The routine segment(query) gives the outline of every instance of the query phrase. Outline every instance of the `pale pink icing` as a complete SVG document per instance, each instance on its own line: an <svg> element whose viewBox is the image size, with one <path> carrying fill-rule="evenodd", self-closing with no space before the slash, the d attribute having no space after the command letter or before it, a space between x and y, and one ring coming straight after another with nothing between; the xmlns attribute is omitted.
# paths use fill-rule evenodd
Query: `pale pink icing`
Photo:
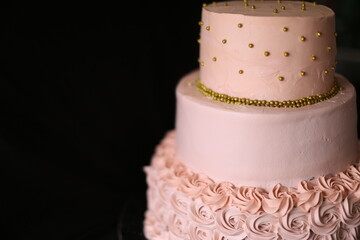
<svg viewBox="0 0 360 240"><path fill-rule="evenodd" d="M340 84L344 89L334 97L327 101L296 109L284 109L234 105L218 102L204 96L195 88L195 81L199 75L199 71L194 71L183 78L178 85L177 90L176 134L177 146L176 157L189 168L195 172L208 175L216 182L229 182L242 186L257 186L269 191L278 183L290 187L296 187L300 181L309 179L314 176L323 175L342 171L357 161L357 114L355 89L343 76L336 75Z"/></svg>
<svg viewBox="0 0 360 240"><path fill-rule="evenodd" d="M197 174L176 160L175 131L170 131L162 142L156 149L151 166L144 168L147 174L148 192L148 209L146 215L144 230L147 239L189 239L214 240L257 239L261 240L284 239L292 240L309 239L355 239L359 234L357 229L360 225L360 168L357 164L349 166L346 170L332 175L328 174L306 181L301 181L297 188L289 187L279 184L275 185L270 191L255 187L237 186L229 182L215 182L207 176Z"/></svg>
<svg viewBox="0 0 360 240"><path fill-rule="evenodd" d="M318 94L328 91L331 87L333 82L336 51L335 22L335 16L333 11L326 6L307 4L307 11L301 11L301 1L283 1L279 3L273 1L249 2L250 7L245 7L243 1L230 1L226 7L220 3L215 5L210 4L202 10L202 18L200 51L201 71L200 78L205 85L217 92L239 97L263 100L291 100ZM300 41L301 36L307 37L305 41ZM279 11L276 15L272 12L275 8ZM314 61L310 60L313 55L318 58ZM284 81L278 81L279 76L284 77ZM269 56L264 56L265 51L270 52ZM257 9L251 9L250 5L255 5ZM285 57L283 52L288 52L289 56ZM305 72L305 76L300 75L301 70ZM281 6L285 6L287 10L281 10ZM287 32L282 31L284 27L288 28ZM249 43L255 46L249 49ZM244 70L243 74L239 74L239 70ZM324 70L328 70L328 74L324 74ZM217 61L212 61L215 56ZM241 28L237 27L240 22ZM226 43L222 43L225 38ZM316 35L320 32L321 36ZM329 45L332 49L328 50Z"/></svg>

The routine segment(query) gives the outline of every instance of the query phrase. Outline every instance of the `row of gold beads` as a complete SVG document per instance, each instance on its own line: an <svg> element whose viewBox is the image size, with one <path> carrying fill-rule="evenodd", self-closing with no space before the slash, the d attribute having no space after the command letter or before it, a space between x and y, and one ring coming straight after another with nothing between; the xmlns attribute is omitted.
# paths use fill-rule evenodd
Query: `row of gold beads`
<svg viewBox="0 0 360 240"><path fill-rule="evenodd" d="M201 83L200 79L196 80L196 85L199 91L204 95L210 97L214 100L230 104L234 104L245 105L266 107L283 108L297 108L310 105L324 101L329 99L335 96L338 92L342 90L342 87L335 80L333 86L328 92L321 94L310 96L295 100L275 101L260 100L254 99L256 100L245 98L233 97L226 94L217 93L211 89L206 87L205 85Z"/></svg>

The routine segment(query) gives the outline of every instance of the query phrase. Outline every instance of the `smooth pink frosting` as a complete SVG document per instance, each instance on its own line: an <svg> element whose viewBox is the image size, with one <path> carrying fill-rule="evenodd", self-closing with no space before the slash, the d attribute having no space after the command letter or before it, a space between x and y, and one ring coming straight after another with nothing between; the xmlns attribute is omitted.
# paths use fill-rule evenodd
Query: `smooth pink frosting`
<svg viewBox="0 0 360 240"><path fill-rule="evenodd" d="M203 9L202 16L200 51L200 78L204 85L217 92L237 97L264 100L293 100L326 92L330 89L334 81L334 70L336 53L335 16L332 10L322 5L315 5L307 3L306 11L301 10L302 1L264 1L250 2L248 7L244 6L244 1L229 1L227 7L220 3L214 5L210 4ZM284 77L284 81L279 81L278 77ZM306 37L305 41L300 40L301 36ZM288 57L283 56L285 52L289 53ZM251 9L251 5L255 5L256 9ZM274 9L278 9L278 13L273 13ZM316 60L312 60L311 56L316 56ZM300 72L305 72L305 76L301 76ZM244 70L242 74L238 74L240 70ZM252 49L247 45L253 44ZM269 52L268 57L263 54ZM243 24L239 29L238 24ZM284 26L288 29L285 33ZM327 70L327 75L323 72ZM284 6L285 10L280 9Z"/></svg>
<svg viewBox="0 0 360 240"><path fill-rule="evenodd" d="M216 182L205 175L194 172L176 159L175 131L170 131L156 149L151 166L144 167L147 174L148 192L148 208L145 221L145 234L148 239L186 239L233 240L238 239L271 240L287 239L291 240L314 239L355 239L359 235L357 229L360 225L360 168L358 164L351 165L345 170L341 172L319 176L310 180L300 182L296 188L277 184L269 191L258 187L238 186L230 182Z"/></svg>
<svg viewBox="0 0 360 240"><path fill-rule="evenodd" d="M202 95L195 86L195 81L199 75L199 71L193 71L180 80L176 92L177 96L176 127L177 148L176 157L189 168L198 173L205 174L217 182L231 182L238 185L260 187L270 191L272 187L278 183L291 187L296 187L300 181L309 179L314 176L323 175L342 171L357 161L358 151L356 92L351 83L341 75L336 75L340 84L344 89L334 97L326 101L309 106L293 109L287 109L234 105L215 101ZM325 180L323 188L327 188ZM335 198L336 194L330 197Z"/></svg>

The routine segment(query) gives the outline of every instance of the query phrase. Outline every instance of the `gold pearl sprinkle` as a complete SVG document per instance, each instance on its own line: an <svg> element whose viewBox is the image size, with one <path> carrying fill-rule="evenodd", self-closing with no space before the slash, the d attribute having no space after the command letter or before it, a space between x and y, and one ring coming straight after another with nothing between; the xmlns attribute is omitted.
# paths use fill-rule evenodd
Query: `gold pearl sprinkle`
<svg viewBox="0 0 360 240"><path fill-rule="evenodd" d="M239 74L243 74L245 72L243 70L239 70Z"/></svg>
<svg viewBox="0 0 360 240"><path fill-rule="evenodd" d="M280 76L278 78L279 81L284 81L284 77Z"/></svg>
<svg viewBox="0 0 360 240"><path fill-rule="evenodd" d="M332 49L331 45L330 47L329 45L327 48L328 51L331 51Z"/></svg>
<svg viewBox="0 0 360 240"><path fill-rule="evenodd" d="M265 56L269 56L270 54L270 52L266 51L264 53Z"/></svg>
<svg viewBox="0 0 360 240"><path fill-rule="evenodd" d="M226 44L227 42L226 38L225 40L224 38L222 41L223 44Z"/></svg>
<svg viewBox="0 0 360 240"><path fill-rule="evenodd" d="M205 7L208 5L205 3L204 2L202 6Z"/></svg>
<svg viewBox="0 0 360 240"><path fill-rule="evenodd" d="M278 3L281 3L281 0L277 0Z"/></svg>
<svg viewBox="0 0 360 240"><path fill-rule="evenodd" d="M210 29L210 26L207 26L206 29L208 31L210 31L211 27Z"/></svg>
<svg viewBox="0 0 360 240"><path fill-rule="evenodd" d="M257 6L253 5L252 4L251 9L256 9L256 7Z"/></svg>
<svg viewBox="0 0 360 240"><path fill-rule="evenodd" d="M235 97L220 93L216 92L202 84L200 79L196 79L196 86L199 92L215 101L218 101L230 104L247 105L262 107L283 108L297 108L311 105L316 104L320 102L325 101L333 97L339 93L342 89L342 88L335 79L333 87L328 91L321 94L305 97L298 99L280 101L268 100L263 100L244 98Z"/></svg>
<svg viewBox="0 0 360 240"><path fill-rule="evenodd" d="M324 70L324 74L328 74L329 73L328 70Z"/></svg>
<svg viewBox="0 0 360 240"><path fill-rule="evenodd" d="M337 31L336 33L335 31L334 36L337 37L338 35Z"/></svg>
<svg viewBox="0 0 360 240"><path fill-rule="evenodd" d="M300 41L304 41L302 42L306 41L306 38L303 36L301 36L300 39Z"/></svg>
<svg viewBox="0 0 360 240"><path fill-rule="evenodd" d="M284 27L283 30L285 32L287 32L289 29L286 27Z"/></svg>
<svg viewBox="0 0 360 240"><path fill-rule="evenodd" d="M311 58L311 60L315 61L317 58L317 57L313 55Z"/></svg>
<svg viewBox="0 0 360 240"><path fill-rule="evenodd" d="M330 68L335 71L337 69L335 68L337 67L333 66Z"/></svg>
<svg viewBox="0 0 360 240"><path fill-rule="evenodd" d="M217 5L217 2L213 1L212 4L213 5Z"/></svg>
<svg viewBox="0 0 360 240"><path fill-rule="evenodd" d="M205 66L205 65L204 61L201 61L200 64L201 66Z"/></svg>
<svg viewBox="0 0 360 240"><path fill-rule="evenodd" d="M201 39L199 39L196 41L200 44L201 43Z"/></svg>
<svg viewBox="0 0 360 240"><path fill-rule="evenodd" d="M318 4L314 1L313 4L315 6Z"/></svg>
<svg viewBox="0 0 360 240"><path fill-rule="evenodd" d="M249 48L253 48L254 46L255 45L251 43L247 46L249 46Z"/></svg>
<svg viewBox="0 0 360 240"><path fill-rule="evenodd" d="M228 6L228 3L226 2L225 1L224 6Z"/></svg>
<svg viewBox="0 0 360 240"><path fill-rule="evenodd" d="M281 6L282 11L283 10L286 10L285 6Z"/></svg>
<svg viewBox="0 0 360 240"><path fill-rule="evenodd" d="M322 33L320 32L318 32L315 34L319 37L321 37Z"/></svg>
<svg viewBox="0 0 360 240"><path fill-rule="evenodd" d="M240 23L236 26L238 26L238 28L242 28L243 26L244 25Z"/></svg>
<svg viewBox="0 0 360 240"><path fill-rule="evenodd" d="M212 61L216 62L218 60L216 59L218 58L214 57L213 56Z"/></svg>
<svg viewBox="0 0 360 240"><path fill-rule="evenodd" d="M286 57L287 57L289 56L289 52L284 52L284 54L282 54Z"/></svg>
<svg viewBox="0 0 360 240"><path fill-rule="evenodd" d="M200 26L204 25L204 22L203 21L199 21L198 24Z"/></svg>
<svg viewBox="0 0 360 240"><path fill-rule="evenodd" d="M273 13L278 13L278 9L274 8L276 9L273 9Z"/></svg>
<svg viewBox="0 0 360 240"><path fill-rule="evenodd" d="M245 7L248 7L249 5L246 1L244 4Z"/></svg>
<svg viewBox="0 0 360 240"><path fill-rule="evenodd" d="M303 71L301 71L300 74L301 76L305 76L307 74Z"/></svg>

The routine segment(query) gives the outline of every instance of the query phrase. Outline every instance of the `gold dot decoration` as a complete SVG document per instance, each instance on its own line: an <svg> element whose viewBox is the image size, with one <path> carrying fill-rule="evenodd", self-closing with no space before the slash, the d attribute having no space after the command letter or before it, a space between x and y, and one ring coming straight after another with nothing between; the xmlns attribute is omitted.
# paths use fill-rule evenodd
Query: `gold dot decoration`
<svg viewBox="0 0 360 240"><path fill-rule="evenodd" d="M222 41L223 44L226 44L227 42L226 38L225 40L224 38Z"/></svg>
<svg viewBox="0 0 360 240"><path fill-rule="evenodd" d="M270 54L270 52L269 51L265 51L264 54L265 56L269 56Z"/></svg>
<svg viewBox="0 0 360 240"><path fill-rule="evenodd" d="M283 30L284 32L288 32L289 28L288 30L288 27L284 27Z"/></svg>
<svg viewBox="0 0 360 240"><path fill-rule="evenodd" d="M216 6L214 5L217 5L217 3L218 2L214 1L213 0L212 5Z"/></svg>
<svg viewBox="0 0 360 240"><path fill-rule="evenodd" d="M249 46L249 48L253 48L254 46L255 45L251 43L247 46Z"/></svg>
<svg viewBox="0 0 360 240"><path fill-rule="evenodd" d="M301 71L300 74L301 76L305 76L307 74L303 71Z"/></svg>
<svg viewBox="0 0 360 240"><path fill-rule="evenodd" d="M206 30L209 31L211 30L211 27L210 26L206 26Z"/></svg>
<svg viewBox="0 0 360 240"><path fill-rule="evenodd" d="M318 58L317 57L313 55L312 57L311 55L311 60L314 61Z"/></svg>
<svg viewBox="0 0 360 240"><path fill-rule="evenodd" d="M327 70L322 71L325 73L323 74L328 74L330 72Z"/></svg>
<svg viewBox="0 0 360 240"><path fill-rule="evenodd" d="M335 71L337 69L335 68L337 67L333 66L330 68Z"/></svg>
<svg viewBox="0 0 360 240"><path fill-rule="evenodd" d="M245 7L248 7L249 5L246 1L244 4Z"/></svg>
<svg viewBox="0 0 360 240"><path fill-rule="evenodd" d="M273 13L278 13L278 9L274 8L276 9L273 9Z"/></svg>
<svg viewBox="0 0 360 240"><path fill-rule="evenodd" d="M339 63L336 59L335 64L336 65Z"/></svg>
<svg viewBox="0 0 360 240"><path fill-rule="evenodd" d="M338 35L337 31L336 33L335 31L334 36L337 37Z"/></svg>
<svg viewBox="0 0 360 240"><path fill-rule="evenodd" d="M301 10L304 11L306 10L306 5L304 1L301 5Z"/></svg>
<svg viewBox="0 0 360 240"><path fill-rule="evenodd" d="M229 95L216 92L202 84L200 78L196 82L196 86L200 93L201 93L205 96L217 101L230 104L245 105L261 107L284 108L297 108L312 105L321 102L325 101L333 97L342 90L342 88L335 79L333 87L328 91L324 93L301 98L294 100L275 101L273 100L263 100L244 98L229 96ZM241 70L238 72L241 74Z"/></svg>
<svg viewBox="0 0 360 240"><path fill-rule="evenodd" d="M244 70L239 70L239 74L243 74L244 72Z"/></svg>
<svg viewBox="0 0 360 240"><path fill-rule="evenodd" d="M321 32L317 32L316 35L317 37L321 37L322 33Z"/></svg>
<svg viewBox="0 0 360 240"><path fill-rule="evenodd" d="M256 7L257 6L253 5L252 4L251 9L256 9Z"/></svg>
<svg viewBox="0 0 360 240"><path fill-rule="evenodd" d="M196 41L200 44L201 43L201 39L199 39Z"/></svg>
<svg viewBox="0 0 360 240"><path fill-rule="evenodd" d="M289 52L285 52L282 54L286 57L288 57L290 55Z"/></svg>
<svg viewBox="0 0 360 240"><path fill-rule="evenodd" d="M200 26L204 25L204 22L203 21L199 21L198 24Z"/></svg>
<svg viewBox="0 0 360 240"><path fill-rule="evenodd" d="M278 79L280 81L284 81L284 77L283 76L279 76Z"/></svg>
<svg viewBox="0 0 360 240"><path fill-rule="evenodd" d="M330 47L329 45L327 48L328 51L331 51L332 49L331 45Z"/></svg>
<svg viewBox="0 0 360 240"><path fill-rule="evenodd" d="M314 1L313 4L315 6L318 4Z"/></svg>
<svg viewBox="0 0 360 240"><path fill-rule="evenodd" d="M228 6L228 3L226 2L225 1L224 6Z"/></svg>
<svg viewBox="0 0 360 240"><path fill-rule="evenodd" d="M306 37L302 36L300 37L300 41L302 41L302 42L306 41Z"/></svg>
<svg viewBox="0 0 360 240"><path fill-rule="evenodd" d="M237 28L242 28L243 26L242 22L241 24L240 22L237 26L239 27Z"/></svg>
<svg viewBox="0 0 360 240"><path fill-rule="evenodd" d="M205 7L208 5L205 3L204 2L202 6Z"/></svg>
<svg viewBox="0 0 360 240"><path fill-rule="evenodd" d="M277 0L278 3L281 3L281 0Z"/></svg>
<svg viewBox="0 0 360 240"><path fill-rule="evenodd" d="M282 11L283 10L286 10L286 7L285 6L281 6Z"/></svg>
<svg viewBox="0 0 360 240"><path fill-rule="evenodd" d="M214 57L213 56L212 61L216 62L218 60L216 59L218 58Z"/></svg>
<svg viewBox="0 0 360 240"><path fill-rule="evenodd" d="M203 61L201 61L200 64L201 66L205 66L205 62Z"/></svg>

